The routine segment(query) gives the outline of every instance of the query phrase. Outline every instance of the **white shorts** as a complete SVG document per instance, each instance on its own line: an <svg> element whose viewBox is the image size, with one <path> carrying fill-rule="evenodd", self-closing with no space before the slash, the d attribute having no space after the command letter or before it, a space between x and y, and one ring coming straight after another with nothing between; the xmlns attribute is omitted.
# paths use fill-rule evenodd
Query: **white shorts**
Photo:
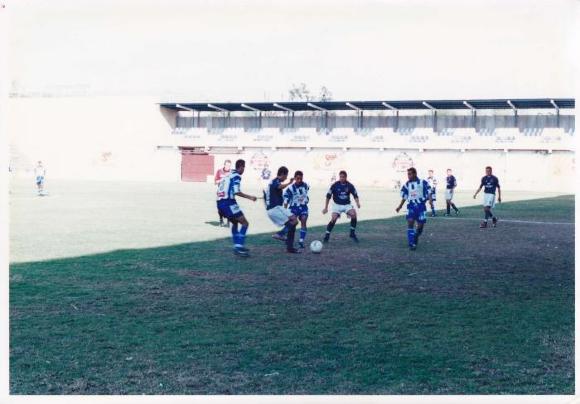
<svg viewBox="0 0 580 404"><path fill-rule="evenodd" d="M489 207L493 208L495 205L495 194L485 193L484 192L483 201L483 206L485 207Z"/></svg>
<svg viewBox="0 0 580 404"><path fill-rule="evenodd" d="M339 215L339 216L343 213L345 213L355 208L351 205L353 204L342 205L334 203L332 207L332 211L330 211L334 214L335 213Z"/></svg>
<svg viewBox="0 0 580 404"><path fill-rule="evenodd" d="M452 200L454 194L454 190L452 189L447 189L446 188L445 195L446 200Z"/></svg>
<svg viewBox="0 0 580 404"><path fill-rule="evenodd" d="M268 210L267 211L268 216L272 222L278 226L284 226L288 220L292 215L289 209L287 209L282 206L277 206L273 208Z"/></svg>

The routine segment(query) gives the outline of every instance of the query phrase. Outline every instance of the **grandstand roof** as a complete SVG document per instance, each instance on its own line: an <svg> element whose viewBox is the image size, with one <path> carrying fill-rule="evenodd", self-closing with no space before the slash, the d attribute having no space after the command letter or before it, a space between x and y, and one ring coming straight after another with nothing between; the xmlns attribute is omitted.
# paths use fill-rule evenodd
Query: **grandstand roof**
<svg viewBox="0 0 580 404"><path fill-rule="evenodd" d="M486 99L464 100L410 100L388 101L321 101L299 102L282 102L212 103L161 103L159 106L179 111L220 112L238 112L265 111L292 112L315 111L378 110L447 110L516 109L575 109L575 99L554 99L544 98L542 99Z"/></svg>

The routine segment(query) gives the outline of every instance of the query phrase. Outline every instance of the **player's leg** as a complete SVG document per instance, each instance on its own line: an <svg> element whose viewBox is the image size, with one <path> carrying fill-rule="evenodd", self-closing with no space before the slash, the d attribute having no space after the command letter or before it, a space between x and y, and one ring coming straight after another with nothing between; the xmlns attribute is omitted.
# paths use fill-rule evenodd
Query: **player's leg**
<svg viewBox="0 0 580 404"><path fill-rule="evenodd" d="M299 218L301 226L299 240L299 244L300 248L305 248L304 243L306 238L307 232L307 221L308 215L306 214L302 214Z"/></svg>
<svg viewBox="0 0 580 404"><path fill-rule="evenodd" d="M415 220L412 218L407 218L407 222L408 226L407 231L407 236L409 248L413 250L416 249L416 237L415 224Z"/></svg>
<svg viewBox="0 0 580 404"><path fill-rule="evenodd" d="M336 212L333 212L331 218L330 222L328 223L325 235L323 241L328 243L330 235L335 225L337 220L340 216L340 214Z"/></svg>
<svg viewBox="0 0 580 404"><path fill-rule="evenodd" d="M460 212L458 208L456 206L451 200L450 202L451 206L454 210L456 215L458 215Z"/></svg>
<svg viewBox="0 0 580 404"><path fill-rule="evenodd" d="M445 216L449 216L450 214L451 204L451 200L447 198L446 201L446 212Z"/></svg>
<svg viewBox="0 0 580 404"><path fill-rule="evenodd" d="M286 241L287 252L294 253L298 252L298 250L294 247L294 243L296 228L298 223L298 219L295 215L291 215L288 219L287 226L288 224L288 233Z"/></svg>
<svg viewBox="0 0 580 404"><path fill-rule="evenodd" d="M415 240L415 245L419 244L418 243L418 240L421 235L423 231L424 224L426 223L426 213L427 212L423 211L419 213L417 219L416 217L416 221L417 227L416 225Z"/></svg>
<svg viewBox="0 0 580 404"><path fill-rule="evenodd" d="M351 220L350 233L350 239L351 237L354 241L358 241L356 234L357 216L356 209L352 209L347 212L347 218L348 216Z"/></svg>
<svg viewBox="0 0 580 404"><path fill-rule="evenodd" d="M243 214L240 216L235 218L235 219L240 226L239 232L237 234L237 243L236 248L239 250L247 253L249 251L248 249L244 247L245 243L246 236L249 225L249 223ZM232 233L233 235L233 231L232 229ZM234 227L233 225L232 228Z"/></svg>
<svg viewBox="0 0 580 404"><path fill-rule="evenodd" d="M484 211L484 218L481 223L480 226L480 228L486 228L488 224L488 221L491 216L490 207L484 205L483 209Z"/></svg>

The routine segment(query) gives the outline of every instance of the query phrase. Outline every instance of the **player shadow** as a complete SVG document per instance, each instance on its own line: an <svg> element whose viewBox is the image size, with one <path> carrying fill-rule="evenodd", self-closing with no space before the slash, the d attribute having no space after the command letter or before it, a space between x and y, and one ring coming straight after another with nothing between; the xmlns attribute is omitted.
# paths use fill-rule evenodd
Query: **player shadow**
<svg viewBox="0 0 580 404"><path fill-rule="evenodd" d="M219 221L205 221L204 224L205 224L216 227L223 227L221 226Z"/></svg>

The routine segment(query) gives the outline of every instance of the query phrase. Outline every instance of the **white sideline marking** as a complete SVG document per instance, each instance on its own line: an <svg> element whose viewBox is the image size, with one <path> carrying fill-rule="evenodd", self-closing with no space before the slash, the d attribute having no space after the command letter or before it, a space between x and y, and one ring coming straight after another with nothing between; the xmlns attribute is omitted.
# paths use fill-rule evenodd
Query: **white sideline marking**
<svg viewBox="0 0 580 404"><path fill-rule="evenodd" d="M576 225L572 222L556 222L534 221L519 220L511 219L504 219L498 218L498 223L504 223L502 222L513 223L535 224L558 225ZM428 219L458 220L481 221L484 219L473 218L451 217L445 217L437 216L435 217L428 217Z"/></svg>

